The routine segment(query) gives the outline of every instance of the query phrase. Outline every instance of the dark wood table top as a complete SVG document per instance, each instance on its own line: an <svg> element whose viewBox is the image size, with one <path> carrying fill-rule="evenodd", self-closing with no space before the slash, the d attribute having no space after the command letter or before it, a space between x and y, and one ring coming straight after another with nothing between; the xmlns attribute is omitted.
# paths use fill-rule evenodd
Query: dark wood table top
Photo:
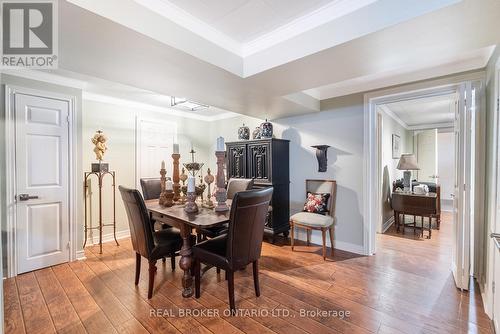
<svg viewBox="0 0 500 334"><path fill-rule="evenodd" d="M145 201L147 209L155 216L158 216L174 220L191 226L195 228L204 228L216 226L224 223L229 222L230 211L222 212L216 212L212 209L204 208L198 203L199 213L191 213L189 214L184 211L184 205L179 204L171 207L166 207L160 206L157 199L151 200ZM230 205L230 199L226 202Z"/></svg>

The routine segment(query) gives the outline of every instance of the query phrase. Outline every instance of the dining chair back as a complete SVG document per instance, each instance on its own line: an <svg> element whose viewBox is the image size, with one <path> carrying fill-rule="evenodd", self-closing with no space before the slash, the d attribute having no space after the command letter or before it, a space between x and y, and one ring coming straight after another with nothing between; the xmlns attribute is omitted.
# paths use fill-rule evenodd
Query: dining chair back
<svg viewBox="0 0 500 334"><path fill-rule="evenodd" d="M241 179L233 178L228 181L227 190L227 198L232 200L234 197L236 193L243 191L250 190L252 189L254 184L254 180L252 179Z"/></svg>
<svg viewBox="0 0 500 334"><path fill-rule="evenodd" d="M159 199L160 198L161 190L161 182L160 178L141 178L140 181L141 186L144 199L145 200L155 199Z"/></svg>

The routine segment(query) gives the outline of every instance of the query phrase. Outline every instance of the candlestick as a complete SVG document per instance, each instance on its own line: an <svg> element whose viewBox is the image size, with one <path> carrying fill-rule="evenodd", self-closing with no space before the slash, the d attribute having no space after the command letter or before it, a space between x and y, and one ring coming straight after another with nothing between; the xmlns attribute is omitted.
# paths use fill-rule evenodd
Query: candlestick
<svg viewBox="0 0 500 334"><path fill-rule="evenodd" d="M179 145L178 144L174 144L174 154L172 154L173 164L173 176L172 174L173 186L174 196L173 200L175 201L179 201L180 199L180 185L179 180L180 182L179 168L179 164L180 154L175 152L175 145L177 145L177 152L179 147Z"/></svg>
<svg viewBox="0 0 500 334"><path fill-rule="evenodd" d="M179 200L180 203L184 203L186 201L187 187L185 184L185 180L186 181L188 177L185 172L185 170L186 169L182 168L182 173L179 177L182 182L182 186L180 189L182 193L181 194Z"/></svg>
<svg viewBox="0 0 500 334"><path fill-rule="evenodd" d="M173 203L174 194L173 190L166 190L165 193L164 198L165 196L164 206L169 207L173 206L174 202Z"/></svg>
<svg viewBox="0 0 500 334"><path fill-rule="evenodd" d="M211 189L211 185L214 181L215 179L213 175L211 175L211 171L209 167L207 170L207 174L204 179L205 182L208 186L207 198L205 202L204 206L211 209L214 208L214 204L212 200L211 201L212 196Z"/></svg>
<svg viewBox="0 0 500 334"><path fill-rule="evenodd" d="M164 159L161 163L161 169L165 169L165 162Z"/></svg>
<svg viewBox="0 0 500 334"><path fill-rule="evenodd" d="M198 207L195 201L196 201L196 197L197 197L195 192L188 192L187 195L187 201L184 208L184 211L188 213L197 213L198 211ZM188 180L188 184L189 186L189 182Z"/></svg>
<svg viewBox="0 0 500 334"><path fill-rule="evenodd" d="M215 207L215 211L221 212L229 210L229 208L226 203L227 199L227 192L225 188L224 166L225 156L225 151L216 151L215 154L217 158L217 174L216 183L217 187L216 194L217 206ZM218 144L219 146L219 139ZM222 142L223 144L223 139Z"/></svg>
<svg viewBox="0 0 500 334"><path fill-rule="evenodd" d="M188 194L191 193L195 193L195 177L191 175L189 175L187 181L188 181L187 186L187 190Z"/></svg>
<svg viewBox="0 0 500 334"><path fill-rule="evenodd" d="M224 139L223 137L219 137L217 138L216 151L225 151Z"/></svg>
<svg viewBox="0 0 500 334"><path fill-rule="evenodd" d="M166 176L166 172L165 168L162 168L160 171L161 179L160 177L161 194L160 192L159 203L160 205L164 206L166 201L166 183L167 179Z"/></svg>

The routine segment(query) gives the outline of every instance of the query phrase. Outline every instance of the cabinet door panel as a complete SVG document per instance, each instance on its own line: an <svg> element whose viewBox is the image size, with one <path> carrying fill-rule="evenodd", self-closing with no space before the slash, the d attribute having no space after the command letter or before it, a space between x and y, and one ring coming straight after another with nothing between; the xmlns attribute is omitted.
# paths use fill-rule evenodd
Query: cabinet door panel
<svg viewBox="0 0 500 334"><path fill-rule="evenodd" d="M247 153L246 144L240 145L228 146L228 168L227 172L228 176L228 179L233 178L246 178L247 174L246 157Z"/></svg>
<svg viewBox="0 0 500 334"><path fill-rule="evenodd" d="M256 182L271 182L271 147L269 141L268 143L250 144L248 146L248 169L249 167L248 176L250 178L254 178Z"/></svg>

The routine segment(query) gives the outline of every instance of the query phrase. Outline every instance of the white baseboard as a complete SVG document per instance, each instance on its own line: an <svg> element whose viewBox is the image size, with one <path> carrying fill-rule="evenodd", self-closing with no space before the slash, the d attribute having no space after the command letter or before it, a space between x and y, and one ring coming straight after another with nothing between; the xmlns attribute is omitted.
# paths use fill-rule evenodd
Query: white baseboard
<svg viewBox="0 0 500 334"><path fill-rule="evenodd" d="M78 250L76 253L76 260L85 260L86 258L84 251L85 250Z"/></svg>
<svg viewBox="0 0 500 334"><path fill-rule="evenodd" d="M358 254L364 255L364 249L363 245L357 245L352 243L340 241L338 240L334 240L334 248L337 249L353 253ZM312 231L311 238L311 243L317 245L322 245L322 239L321 234L317 231ZM295 229L295 239L297 240L306 241L306 234L305 229ZM330 240L327 236L326 246L330 248Z"/></svg>
<svg viewBox="0 0 500 334"><path fill-rule="evenodd" d="M116 238L117 240L124 239L130 237L130 233L129 228L125 230L117 231L116 234ZM87 245L91 246L93 245L97 245L99 242L99 238L98 233L94 232L93 236L88 238L87 241ZM104 243L114 241L114 238L113 233L106 233L108 234L103 234L102 238L102 242Z"/></svg>

